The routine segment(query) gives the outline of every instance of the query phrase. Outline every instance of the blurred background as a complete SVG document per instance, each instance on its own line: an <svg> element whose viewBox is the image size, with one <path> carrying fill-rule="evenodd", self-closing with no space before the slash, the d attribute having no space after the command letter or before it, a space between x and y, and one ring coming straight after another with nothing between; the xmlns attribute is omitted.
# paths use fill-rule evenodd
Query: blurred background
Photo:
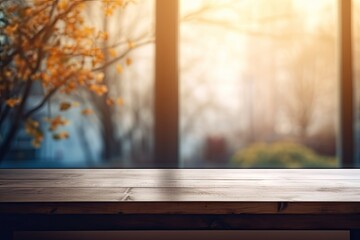
<svg viewBox="0 0 360 240"><path fill-rule="evenodd" d="M338 4L336 0L222 0L181 0L179 26L180 131L180 168L336 168L340 166L337 151L339 111L339 79L338 75L339 29ZM155 0L140 0L106 19L102 19L99 8L95 4L87 6L85 13L86 21L100 28L107 22L110 45L121 41L134 43L133 50L117 63L125 68L106 68L107 82L110 94L115 98L122 98L121 107L113 108L100 102L98 98L88 93L83 93L68 101L80 102L92 111L80 113L75 109L71 109L63 114L71 123L63 127L71 137L58 141L45 132L45 139L40 148L34 148L24 129L19 132L5 160L0 163L1 168L140 168L148 166L152 162L154 139L153 132L154 116L153 112L155 45ZM354 48L355 66L357 146L360 139L359 96L360 58L360 0L354 0L353 9ZM38 120L50 115L56 116L58 109L51 104L59 104L66 96L59 95L33 117ZM41 85L31 93L35 103L42 94ZM6 125L0 130L5 131Z"/></svg>

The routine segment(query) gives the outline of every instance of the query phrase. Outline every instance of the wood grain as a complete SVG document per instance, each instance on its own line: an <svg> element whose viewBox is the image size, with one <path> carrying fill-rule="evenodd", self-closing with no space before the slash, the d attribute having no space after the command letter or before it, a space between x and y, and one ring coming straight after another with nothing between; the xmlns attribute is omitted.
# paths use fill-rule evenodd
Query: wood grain
<svg viewBox="0 0 360 240"><path fill-rule="evenodd" d="M144 169L140 170L0 170L0 202L120 202L124 201L147 202L276 202L360 202L360 175L358 170L217 170L151 170Z"/></svg>
<svg viewBox="0 0 360 240"><path fill-rule="evenodd" d="M91 230L140 229L351 229L360 229L360 170L353 169L329 170L214 170L185 169L179 170L139 169L123 169L78 170L74 169L48 170L27 170L0 170L0 223L9 224L12 229L32 230L37 229Z"/></svg>

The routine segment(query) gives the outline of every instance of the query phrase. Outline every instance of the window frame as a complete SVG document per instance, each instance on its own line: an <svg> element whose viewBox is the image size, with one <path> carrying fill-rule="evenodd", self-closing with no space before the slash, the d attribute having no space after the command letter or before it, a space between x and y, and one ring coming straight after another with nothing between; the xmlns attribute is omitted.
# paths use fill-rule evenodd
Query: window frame
<svg viewBox="0 0 360 240"><path fill-rule="evenodd" d="M179 162L179 71L178 67L179 29L179 0L156 0L156 41L155 46L156 50L155 71L155 99L154 103L155 121L154 135L155 141L153 161L156 168L179 168ZM352 0L338 0L339 42L339 116L338 120L339 134L337 146L338 150L338 156L340 160L340 166L344 168L353 168L357 166L355 158L354 96L353 67L352 22Z"/></svg>
<svg viewBox="0 0 360 240"><path fill-rule="evenodd" d="M155 17L156 30L155 35L155 66L154 109L154 152L153 161L156 168L178 168L179 164L179 107L178 54L179 4L178 0L156 0Z"/></svg>
<svg viewBox="0 0 360 240"><path fill-rule="evenodd" d="M355 106L353 85L354 87L353 66L353 46L352 23L353 19L352 15L352 0L338 0L339 8L339 33L340 37L339 46L340 53L339 54L339 76L340 94L339 111L340 115L339 120L339 133L338 148L341 167L346 168L355 168L357 165L355 157L355 116L354 112Z"/></svg>

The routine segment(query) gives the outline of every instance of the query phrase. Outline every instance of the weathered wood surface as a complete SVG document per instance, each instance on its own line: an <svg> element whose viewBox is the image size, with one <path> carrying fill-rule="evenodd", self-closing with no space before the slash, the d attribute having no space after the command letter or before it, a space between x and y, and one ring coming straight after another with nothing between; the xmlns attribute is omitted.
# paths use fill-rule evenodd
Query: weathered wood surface
<svg viewBox="0 0 360 240"><path fill-rule="evenodd" d="M352 229L354 237L360 227L360 170L349 169L335 170L199 170L192 169L182 170L67 170L0 170L0 230L4 233L10 233L17 230L95 230L160 229L164 230L179 229L329 229Z"/></svg>
<svg viewBox="0 0 360 240"><path fill-rule="evenodd" d="M353 169L329 170L218 170L189 169L184 170L155 170L143 169L139 170L129 169L124 170L116 169L86 170L27 170L0 170L0 214L24 213L55 214L112 214L116 213L163 214L242 214L250 213L265 214L281 213L286 214L360 214L360 170Z"/></svg>

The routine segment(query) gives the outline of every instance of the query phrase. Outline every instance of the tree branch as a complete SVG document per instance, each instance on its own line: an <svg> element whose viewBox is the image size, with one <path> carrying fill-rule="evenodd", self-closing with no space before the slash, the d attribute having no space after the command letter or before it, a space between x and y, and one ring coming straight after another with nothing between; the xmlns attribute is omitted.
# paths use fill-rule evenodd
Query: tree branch
<svg viewBox="0 0 360 240"><path fill-rule="evenodd" d="M147 45L148 44L154 42L153 38L148 40L141 43L137 43L135 47L134 48L130 48L128 49L120 55L118 57L114 58L108 62L104 64L105 65L93 69L92 71L102 71L111 65L115 63L123 58L131 52L141 46Z"/></svg>
<svg viewBox="0 0 360 240"><path fill-rule="evenodd" d="M53 89L43 98L43 99L37 106L30 110L26 113L23 115L23 119L27 119L33 114L44 106L49 99L57 92L59 88L58 87Z"/></svg>

